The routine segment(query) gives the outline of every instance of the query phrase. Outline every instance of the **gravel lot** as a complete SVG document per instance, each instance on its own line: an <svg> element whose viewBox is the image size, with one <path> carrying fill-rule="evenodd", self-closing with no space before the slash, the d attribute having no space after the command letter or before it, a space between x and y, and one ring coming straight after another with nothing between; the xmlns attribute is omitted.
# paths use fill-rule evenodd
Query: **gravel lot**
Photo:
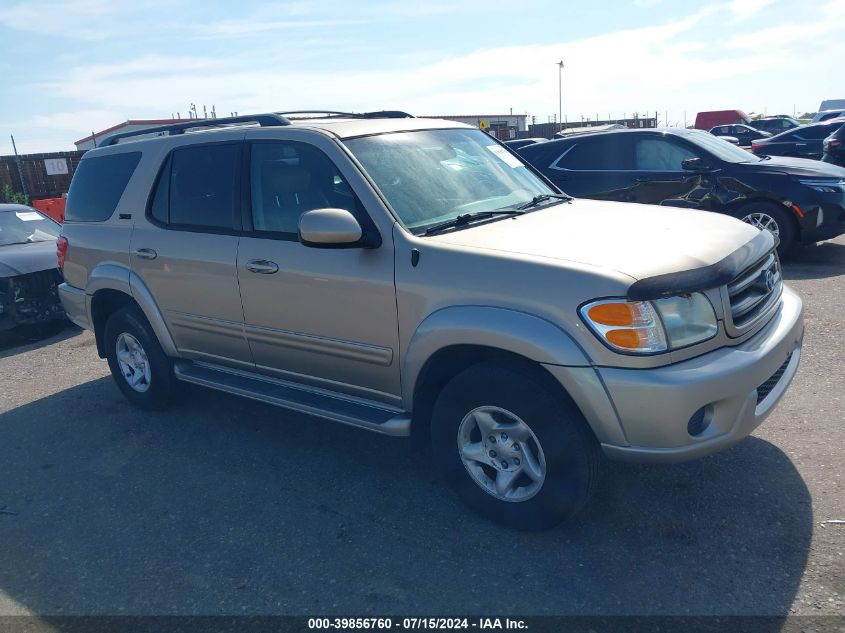
<svg viewBox="0 0 845 633"><path fill-rule="evenodd" d="M491 525L467 511L435 477L426 455L413 452L404 440L382 437L197 388L177 408L155 415L132 409L115 387L89 333L72 328L36 344L6 339L0 352L0 614L446 614L845 614L845 525L823 522L845 518L845 402L843 398L845 343L845 238L801 250L785 267L786 276L805 300L807 330L802 366L785 400L755 435L726 452L688 464L669 466L608 465L597 500L578 522L540 534L517 533Z"/></svg>

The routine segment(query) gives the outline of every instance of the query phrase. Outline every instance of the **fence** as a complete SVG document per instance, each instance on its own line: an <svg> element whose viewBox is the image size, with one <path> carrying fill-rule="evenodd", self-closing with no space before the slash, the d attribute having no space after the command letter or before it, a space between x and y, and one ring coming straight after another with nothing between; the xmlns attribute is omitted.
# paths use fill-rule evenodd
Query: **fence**
<svg viewBox="0 0 845 633"><path fill-rule="evenodd" d="M68 192L71 180L84 152L79 151L55 152L13 156L0 156L0 191L8 184L16 192L25 193L30 200L45 198L57 198Z"/></svg>

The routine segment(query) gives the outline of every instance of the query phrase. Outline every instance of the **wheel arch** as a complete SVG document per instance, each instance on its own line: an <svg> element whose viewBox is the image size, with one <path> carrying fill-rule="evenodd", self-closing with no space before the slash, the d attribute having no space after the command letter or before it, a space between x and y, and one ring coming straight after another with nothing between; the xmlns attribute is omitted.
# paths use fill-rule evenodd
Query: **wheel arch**
<svg viewBox="0 0 845 633"><path fill-rule="evenodd" d="M169 356L178 356L177 349L160 311L150 291L138 276L126 267L115 264L101 264L92 270L86 290L89 297L89 309L91 326L94 330L98 353L102 359L105 355L103 344L103 332L106 320L114 311L131 305L137 307L142 312L155 333L165 353Z"/></svg>
<svg viewBox="0 0 845 633"><path fill-rule="evenodd" d="M565 331L542 318L508 309L467 306L443 309L431 315L421 323L410 343L405 358L402 377L403 401L406 410L412 411L412 435L418 437L426 435L435 397L451 378L472 365L488 361L495 361L522 368L567 397L571 397L565 388L542 365L547 364L586 367L591 363L585 353Z"/></svg>

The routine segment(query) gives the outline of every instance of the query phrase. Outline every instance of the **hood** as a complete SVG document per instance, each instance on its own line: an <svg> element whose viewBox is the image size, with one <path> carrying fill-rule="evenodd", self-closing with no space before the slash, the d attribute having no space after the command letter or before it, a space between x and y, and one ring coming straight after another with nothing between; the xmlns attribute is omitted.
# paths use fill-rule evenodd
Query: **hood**
<svg viewBox="0 0 845 633"><path fill-rule="evenodd" d="M45 270L55 269L57 265L56 242L51 240L42 242L36 242L28 244L17 244L5 246L0 246L0 277L10 277Z"/></svg>
<svg viewBox="0 0 845 633"><path fill-rule="evenodd" d="M832 178L845 179L845 168L816 160L797 158L773 156L767 159L742 164L760 173L779 173L802 177Z"/></svg>
<svg viewBox="0 0 845 633"><path fill-rule="evenodd" d="M559 204L523 215L425 238L440 243L506 253L512 256L541 257L611 269L638 280L711 266L720 262L761 234L759 230L731 217L710 212L668 207L578 199L570 203Z"/></svg>

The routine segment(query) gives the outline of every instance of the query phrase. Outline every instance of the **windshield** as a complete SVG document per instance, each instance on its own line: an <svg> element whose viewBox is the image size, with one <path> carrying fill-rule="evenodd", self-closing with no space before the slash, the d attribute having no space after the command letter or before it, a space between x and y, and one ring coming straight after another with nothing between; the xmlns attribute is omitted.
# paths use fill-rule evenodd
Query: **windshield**
<svg viewBox="0 0 845 633"><path fill-rule="evenodd" d="M525 166L523 162L482 131L467 129L441 129L377 135L346 140L346 145L359 161L405 226L415 233L423 233L428 226L453 219L460 215L515 208L532 200L536 195L557 193ZM547 204L558 204L560 199L551 199Z"/></svg>
<svg viewBox="0 0 845 633"><path fill-rule="evenodd" d="M723 161L733 163L752 162L760 160L759 157L724 140L707 132L696 130L691 130L683 137L687 140L704 149Z"/></svg>
<svg viewBox="0 0 845 633"><path fill-rule="evenodd" d="M22 243L30 243L56 240L60 231L59 226L54 222L35 210L24 207L19 207L9 211L0 210L0 246Z"/></svg>

